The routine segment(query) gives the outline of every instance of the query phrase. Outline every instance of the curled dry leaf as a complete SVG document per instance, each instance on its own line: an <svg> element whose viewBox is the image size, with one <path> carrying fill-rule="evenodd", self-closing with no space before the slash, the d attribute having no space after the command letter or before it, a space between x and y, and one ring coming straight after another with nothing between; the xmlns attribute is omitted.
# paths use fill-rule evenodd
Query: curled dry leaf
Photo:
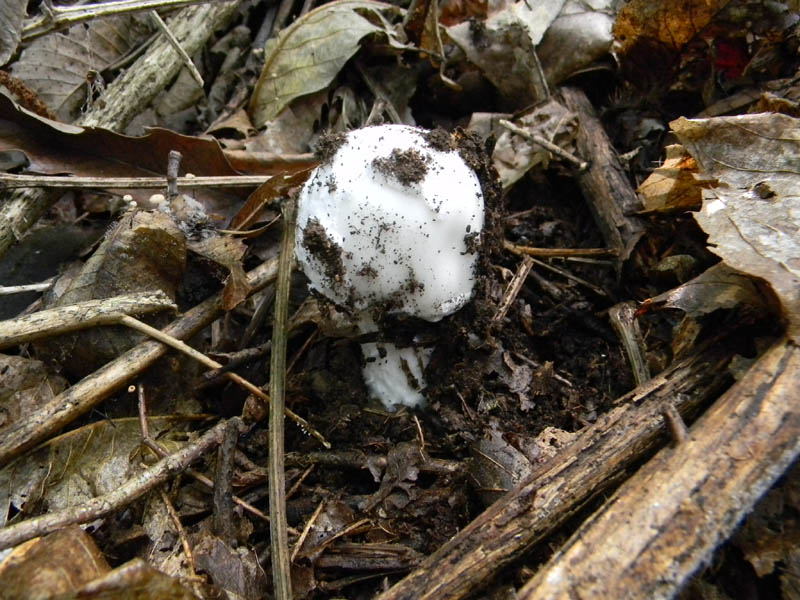
<svg viewBox="0 0 800 600"><path fill-rule="evenodd" d="M764 310L772 303L769 295L755 279L736 270L723 263L718 263L694 278L675 288L651 298L643 306L643 310L650 306L660 306L680 309L690 317L697 318L718 309L733 309L739 307L747 307L758 310Z"/></svg>
<svg viewBox="0 0 800 600"><path fill-rule="evenodd" d="M192 251L207 259L212 261L228 270L228 275L225 281L225 287L223 291L223 305L226 311L232 310L247 298L250 288L247 277L242 263L247 247L241 239L225 235L212 234L200 240L188 242L188 248Z"/></svg>
<svg viewBox="0 0 800 600"><path fill-rule="evenodd" d="M259 128L274 118L295 98L323 89L330 84L345 64L358 50L361 39L370 34L382 31L391 39L396 39L397 34L383 17L381 13L399 13L399 8L384 3L361 0L335 0L304 15L266 44L264 66L251 98L249 112L254 125ZM361 9L375 16L381 24L377 25L358 13L356 9Z"/></svg>
<svg viewBox="0 0 800 600"><path fill-rule="evenodd" d="M703 175L718 180L718 186L703 190L703 208L694 216L708 236L712 251L721 257L730 267L767 281L778 298L792 338L797 340L800 333L800 214L797 192L800 187L800 120L780 114L761 113L749 115L692 120L681 118L670 124L681 142L695 159Z"/></svg>
<svg viewBox="0 0 800 600"><path fill-rule="evenodd" d="M698 171L696 162L681 145L675 144L666 147L664 162L652 172L637 190L643 200L646 212L667 212L691 210L696 210L701 206L702 200L701 188L710 186L712 182L700 182L693 176Z"/></svg>

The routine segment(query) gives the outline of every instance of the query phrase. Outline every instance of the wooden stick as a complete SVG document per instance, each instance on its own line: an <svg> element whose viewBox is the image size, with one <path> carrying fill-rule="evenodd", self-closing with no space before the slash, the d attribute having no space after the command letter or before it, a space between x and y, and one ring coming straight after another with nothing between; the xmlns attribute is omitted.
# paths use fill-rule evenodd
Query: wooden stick
<svg viewBox="0 0 800 600"><path fill-rule="evenodd" d="M784 338L767 351L738 383L729 389L691 429L689 439L672 448L665 448L626 482L607 503L581 526L558 552L517 595L518 600L548 599L673 598L697 569L709 559L715 548L731 535L736 525L800 454L800 413L797 392L800 387L800 348Z"/></svg>
<svg viewBox="0 0 800 600"><path fill-rule="evenodd" d="M48 309L13 319L0 321L0 349L56 334L65 333L91 327L118 323L120 315L146 314L167 309L177 310L177 306L163 291L122 295L103 299L86 301L71 305Z"/></svg>
<svg viewBox="0 0 800 600"><path fill-rule="evenodd" d="M620 260L624 260L643 230L642 224L635 218L626 216L641 209L642 205L626 176L614 149L599 120L589 100L580 89L564 87L559 91L566 106L578 115L580 125L577 137L578 154L590 160L590 168L578 172L576 176L582 191L608 247L618 252Z"/></svg>

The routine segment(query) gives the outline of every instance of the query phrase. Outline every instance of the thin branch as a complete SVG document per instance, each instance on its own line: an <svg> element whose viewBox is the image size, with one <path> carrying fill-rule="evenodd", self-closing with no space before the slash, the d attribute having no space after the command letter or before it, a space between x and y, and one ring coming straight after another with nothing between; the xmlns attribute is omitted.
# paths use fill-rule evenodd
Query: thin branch
<svg viewBox="0 0 800 600"><path fill-rule="evenodd" d="M617 251L607 248L545 248L520 245L504 240L504 248L516 254L534 256L545 258L558 257L613 257L618 255Z"/></svg>
<svg viewBox="0 0 800 600"><path fill-rule="evenodd" d="M204 81L193 61L170 30L167 25L156 11L152 10L150 13L151 18L158 28L165 36L172 46L179 54L184 64L202 91L205 85Z"/></svg>
<svg viewBox="0 0 800 600"><path fill-rule="evenodd" d="M162 291L122 295L104 299L86 301L70 305L48 309L13 319L0 321L0 350L9 347L58 334L66 333L95 326L115 324L119 322L120 315L129 314L146 314L167 309L175 311L178 306Z"/></svg>
<svg viewBox="0 0 800 600"><path fill-rule="evenodd" d="M589 167L589 163L579 158L541 136L532 133L516 125L505 119L501 119L497 123L513 133L541 146L556 155L576 165L581 172Z"/></svg>

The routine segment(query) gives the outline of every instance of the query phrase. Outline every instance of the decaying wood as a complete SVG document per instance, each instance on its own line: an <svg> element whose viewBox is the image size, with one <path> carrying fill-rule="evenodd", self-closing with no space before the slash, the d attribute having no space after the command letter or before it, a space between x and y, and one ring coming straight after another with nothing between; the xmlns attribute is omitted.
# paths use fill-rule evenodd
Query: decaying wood
<svg viewBox="0 0 800 600"><path fill-rule="evenodd" d="M19 523L0 529L0 549L9 548L34 537L45 535L68 525L87 523L110 514L151 490L172 476L183 471L193 462L218 445L223 438L226 428L232 425L241 426L241 421L237 416L228 421L223 421L197 439L176 452L160 460L154 465L132 478L115 490L104 495L93 498L82 504L28 519Z"/></svg>
<svg viewBox="0 0 800 600"><path fill-rule="evenodd" d="M380 596L379 600L457 599L465 597L484 584L505 565L521 555L524 550L557 529L589 500L615 484L628 468L644 459L667 439L663 415L666 406L673 404L683 414L691 414L703 403L716 396L727 379L724 372L731 353L723 344L718 344L672 366L664 372L619 399L617 408L602 416L570 445L536 470L422 563L417 569Z"/></svg>
<svg viewBox="0 0 800 600"><path fill-rule="evenodd" d="M587 520L556 555L536 575L518 594L518 600L550 599L671 598L710 557L714 549L728 537L742 518L800 454L800 347L784 339L764 354L742 379L721 396L691 429L689 439L672 448L665 448L626 482L600 510Z"/></svg>
<svg viewBox="0 0 800 600"><path fill-rule="evenodd" d="M162 291L116 296L109 298L88 301L41 311L13 319L0 321L0 350L51 335L65 333L118 322L120 315L145 314L165 310L177 310L177 305Z"/></svg>
<svg viewBox="0 0 800 600"><path fill-rule="evenodd" d="M103 102L98 102L76 123L85 126L103 127L116 131L123 131L134 117L175 77L182 66L180 59L168 41L161 36L133 65L110 84L102 96ZM49 209L59 196L49 190L37 190L25 189L12 192L0 210L0 257ZM239 2L235 1L185 8L169 21L169 27L186 52L193 55L205 44L214 31L224 27L235 12Z"/></svg>
<svg viewBox="0 0 800 600"><path fill-rule="evenodd" d="M624 260L643 231L643 227L635 217L626 216L642 209L642 205L625 174L614 149L588 98L580 89L566 87L559 90L565 106L578 115L579 123L577 138L578 154L590 162L589 168L576 173L576 178L594 216L599 229L608 247L618 251L620 260Z"/></svg>
<svg viewBox="0 0 800 600"><path fill-rule="evenodd" d="M23 452L54 433L81 415L92 409L127 382L141 373L169 350L168 346L156 341L149 340L141 343L60 394L23 420L17 421L0 431L0 467ZM178 339L188 339L206 327L223 313L222 291L187 312L168 326L163 332ZM251 272L249 278L251 294L265 287L277 276L277 258L262 264Z"/></svg>

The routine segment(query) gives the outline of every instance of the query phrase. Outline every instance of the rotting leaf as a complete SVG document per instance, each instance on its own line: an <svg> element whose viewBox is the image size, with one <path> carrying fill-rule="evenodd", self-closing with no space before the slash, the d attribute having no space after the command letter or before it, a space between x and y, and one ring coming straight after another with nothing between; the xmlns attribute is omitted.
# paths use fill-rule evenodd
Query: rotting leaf
<svg viewBox="0 0 800 600"><path fill-rule="evenodd" d="M33 515L40 504L52 511L76 505L90 498L113 491L139 469L141 459L135 452L141 445L141 431L138 417L113 420L103 420L59 436L0 469L0 508L26 512ZM186 423L197 421L200 417L191 416L148 417L150 433L154 437L186 426ZM162 439L161 443L174 450L174 442ZM0 524L5 521L6 513L0 515Z"/></svg>
<svg viewBox="0 0 800 600"><path fill-rule="evenodd" d="M161 290L174 300L182 276L186 260L186 243L182 232L169 216L160 212L132 211L124 216L109 232L92 257L86 262L79 275L59 298L49 303L48 307L63 306L87 300L105 298L124 293ZM121 354L141 339L141 335L123 327L113 326L54 337L36 344L37 352L54 359L75 375L82 376Z"/></svg>
<svg viewBox="0 0 800 600"><path fill-rule="evenodd" d="M502 127L496 122L507 116L483 113L474 113L468 129L480 130L485 137L492 132L498 137L492 155L492 162L497 171L504 188L508 188L522 177L529 169L541 164L545 169L553 154L549 150ZM551 100L517 119L515 123L530 133L538 135L567 150L574 142L578 126L576 115L555 100Z"/></svg>
<svg viewBox="0 0 800 600"><path fill-rule="evenodd" d="M49 373L41 361L23 357L0 354L0 428L11 425L25 415L32 414L39 408L68 387L67 381L61 377Z"/></svg>
<svg viewBox="0 0 800 600"><path fill-rule="evenodd" d="M710 249L733 268L768 282L780 302L782 312L788 323L788 335L796 340L800 334L800 215L797 192L800 187L800 120L786 115L764 113L742 116L692 120L681 118L670 124L681 142L695 159L703 175L718 180L717 187L703 190L703 207L694 217L709 236Z"/></svg>
<svg viewBox="0 0 800 600"><path fill-rule="evenodd" d="M96 19L88 23L75 25L66 31L50 33L31 42L11 68L11 72L39 94L39 96L58 117L65 122L72 122L78 115L81 108L89 102L90 95L95 95L102 89L95 78L94 83L90 82L91 76L100 77L100 72L118 60L144 38L150 31L149 22L133 16L120 16L111 18Z"/></svg>
<svg viewBox="0 0 800 600"><path fill-rule="evenodd" d="M307 13L268 42L265 48L265 63L251 99L249 110L254 125L259 128L274 118L295 98L323 89L331 83L344 65L358 50L361 39L370 34L382 31L391 39L397 35L381 18L382 26L376 25L355 11L361 8L379 16L381 12L397 13L400 9L388 4L358 0L336 0Z"/></svg>
<svg viewBox="0 0 800 600"><path fill-rule="evenodd" d="M23 23L26 16L27 0L5 0L0 5L0 66L5 65L15 52L21 39L21 32Z"/></svg>
<svg viewBox="0 0 800 600"><path fill-rule="evenodd" d="M258 557L252 548L233 548L217 537L203 532L194 545L193 554L198 567L207 573L212 579L216 585L230 593L231 597L246 599L255 599L264 597L263 591L268 585L266 573L259 563Z"/></svg>

